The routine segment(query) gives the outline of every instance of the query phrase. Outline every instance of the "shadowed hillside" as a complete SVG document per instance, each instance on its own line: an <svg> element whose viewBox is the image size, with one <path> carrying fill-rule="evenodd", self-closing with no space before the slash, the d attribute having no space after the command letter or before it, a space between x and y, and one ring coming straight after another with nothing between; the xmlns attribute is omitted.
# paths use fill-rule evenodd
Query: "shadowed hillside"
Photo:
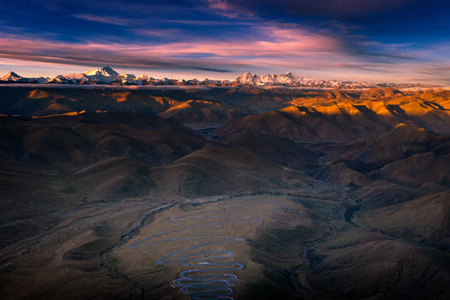
<svg viewBox="0 0 450 300"><path fill-rule="evenodd" d="M168 163L196 150L208 143L188 129L176 123L166 121L154 115L140 115L119 112L101 113L91 113L87 112L70 116L59 116L30 119L25 119L6 117L1 117L2 127L2 158L18 161L44 169L54 169L68 173L75 171L108 158L119 157L141 160L152 165L159 165Z"/></svg>
<svg viewBox="0 0 450 300"><path fill-rule="evenodd" d="M224 103L220 103L207 101L190 100L178 105L170 108L159 114L162 118L172 118L183 124L194 124L210 122L228 122L235 118L253 114L256 113L249 109Z"/></svg>
<svg viewBox="0 0 450 300"><path fill-rule="evenodd" d="M277 137L276 136L259 133L248 131L244 131L231 137L218 141L229 146L246 149L265 158L289 167L294 168L302 169L309 166L313 167L317 163L318 153L315 153L300 145L290 140Z"/></svg>
<svg viewBox="0 0 450 300"><path fill-rule="evenodd" d="M29 299L52 298L77 299L109 298L118 299L188 299L190 289L203 290L204 286L183 288L181 282L196 282L194 268L210 274L214 287L224 286L234 299L448 299L450 272L450 201L450 93L446 91L410 91L385 88L358 90L314 90L290 88L222 87L132 89L109 87L91 88L1 87L0 126L0 292L5 299Z"/></svg>
<svg viewBox="0 0 450 300"><path fill-rule="evenodd" d="M362 138L335 146L316 147L321 151L329 153L328 166L321 173L323 178L342 183L348 183L352 182L361 186L371 180L380 180L412 186L428 186L436 188L440 185L446 186L450 183L449 160L449 146L450 140L448 136L439 135L427 130L404 124L399 124L391 131L374 137Z"/></svg>

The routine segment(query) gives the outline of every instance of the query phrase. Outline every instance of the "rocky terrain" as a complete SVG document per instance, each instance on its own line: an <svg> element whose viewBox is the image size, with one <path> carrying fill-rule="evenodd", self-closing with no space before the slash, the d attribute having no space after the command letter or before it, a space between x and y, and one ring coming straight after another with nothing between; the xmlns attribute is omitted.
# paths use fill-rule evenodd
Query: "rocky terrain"
<svg viewBox="0 0 450 300"><path fill-rule="evenodd" d="M295 89L276 86L269 89L255 86L261 83L292 84L287 79L309 81L295 76L261 77L248 74L238 82L247 86L234 87L132 88L111 85L98 87L0 86L0 292L5 299L110 299L188 299L204 287L186 287L185 280L195 280L187 270L202 270L213 274L211 297L227 296L236 299L394 299L448 299L450 274L450 92L442 89L409 90L365 84L363 89L336 88L331 90ZM114 70L94 69L81 76L63 77L79 84L94 77L121 77ZM227 270L223 281L218 271L224 266ZM8 78L19 78L18 74L9 74Z"/></svg>

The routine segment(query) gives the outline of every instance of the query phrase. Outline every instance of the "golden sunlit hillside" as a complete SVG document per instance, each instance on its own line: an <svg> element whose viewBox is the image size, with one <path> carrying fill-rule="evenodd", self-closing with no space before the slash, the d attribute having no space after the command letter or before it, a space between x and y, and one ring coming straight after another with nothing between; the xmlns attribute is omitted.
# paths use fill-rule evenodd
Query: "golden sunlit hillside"
<svg viewBox="0 0 450 300"><path fill-rule="evenodd" d="M203 294L213 298L246 299L447 299L450 294L449 194L450 188L450 93L442 90L404 90L385 88L327 90L298 88L239 86L188 88L128 88L105 87L1 87L0 120L0 293L7 299L52 299L190 299Z"/></svg>

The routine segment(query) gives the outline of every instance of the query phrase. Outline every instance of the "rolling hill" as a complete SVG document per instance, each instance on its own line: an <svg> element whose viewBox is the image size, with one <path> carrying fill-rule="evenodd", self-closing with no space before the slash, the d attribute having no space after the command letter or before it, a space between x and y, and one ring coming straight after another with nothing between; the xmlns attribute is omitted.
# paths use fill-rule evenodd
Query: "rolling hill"
<svg viewBox="0 0 450 300"><path fill-rule="evenodd" d="M380 134L388 131L401 123L405 123L428 129L438 133L447 135L450 133L447 125L450 120L447 91L435 94L424 94L419 97L406 97L382 98L375 100L354 101L350 103L340 102L335 104L299 105L288 107L281 110L262 113L257 115L238 118L216 130L216 134L221 137L230 136L241 131L248 130L256 132L261 132L297 141L310 142L332 142L347 141L358 138ZM428 103L428 97L434 97L435 102Z"/></svg>
<svg viewBox="0 0 450 300"><path fill-rule="evenodd" d="M183 291L173 284L185 268L207 269L214 266L212 251L222 251L221 262L236 264L238 258L246 268L227 271L226 278L239 278L232 287L236 299L380 299L447 299L449 294L450 166L450 92L436 90L418 91L389 88L315 90L277 87L259 88L255 86L139 89L120 86L78 88L66 87L1 87L0 124L0 293L7 298L106 298L130 299L183 297ZM193 265L185 266L181 251L172 254L180 259L170 266L155 263L168 249L191 249L186 257L195 256ZM171 235L166 246L160 238L153 248L133 249L129 246L137 241L160 236L164 231ZM208 242L239 236L232 248ZM200 255L189 233L201 238L204 255ZM90 76L109 76L96 69Z"/></svg>

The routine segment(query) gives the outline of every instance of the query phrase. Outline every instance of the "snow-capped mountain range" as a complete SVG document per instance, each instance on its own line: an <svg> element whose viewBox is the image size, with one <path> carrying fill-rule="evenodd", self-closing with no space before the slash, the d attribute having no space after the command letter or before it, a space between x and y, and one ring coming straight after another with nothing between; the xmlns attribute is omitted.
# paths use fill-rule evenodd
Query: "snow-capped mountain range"
<svg viewBox="0 0 450 300"><path fill-rule="evenodd" d="M298 86L303 87L316 87L339 88L345 87L360 88L370 88L379 87L375 84L370 82L365 81L355 82L349 81L327 80L317 80L313 78L301 77L293 74L289 72L284 74L277 75L273 74L269 75L261 76L247 72L237 78L237 81L243 84L256 85L260 86L273 85Z"/></svg>
<svg viewBox="0 0 450 300"><path fill-rule="evenodd" d="M11 71L1 78L0 77L0 82L15 83L47 83L48 81L48 79L42 77L38 78L25 78L12 71Z"/></svg>
<svg viewBox="0 0 450 300"><path fill-rule="evenodd" d="M50 84L74 84L81 85L100 84L123 85L198 85L221 86L277 86L300 87L347 89L374 88L379 87L432 87L424 84L398 84L390 83L376 84L365 81L360 81L356 82L350 81L328 80L317 80L313 78L302 77L289 73L277 75L273 74L269 75L261 76L248 72L238 77L235 81L206 79L202 81L195 79L189 80L165 79L156 79L143 74L137 77L133 74L120 74L108 66L101 68L91 69L83 73L74 73L66 75L59 75L54 78L25 78L11 71L0 79L0 83L27 83Z"/></svg>

